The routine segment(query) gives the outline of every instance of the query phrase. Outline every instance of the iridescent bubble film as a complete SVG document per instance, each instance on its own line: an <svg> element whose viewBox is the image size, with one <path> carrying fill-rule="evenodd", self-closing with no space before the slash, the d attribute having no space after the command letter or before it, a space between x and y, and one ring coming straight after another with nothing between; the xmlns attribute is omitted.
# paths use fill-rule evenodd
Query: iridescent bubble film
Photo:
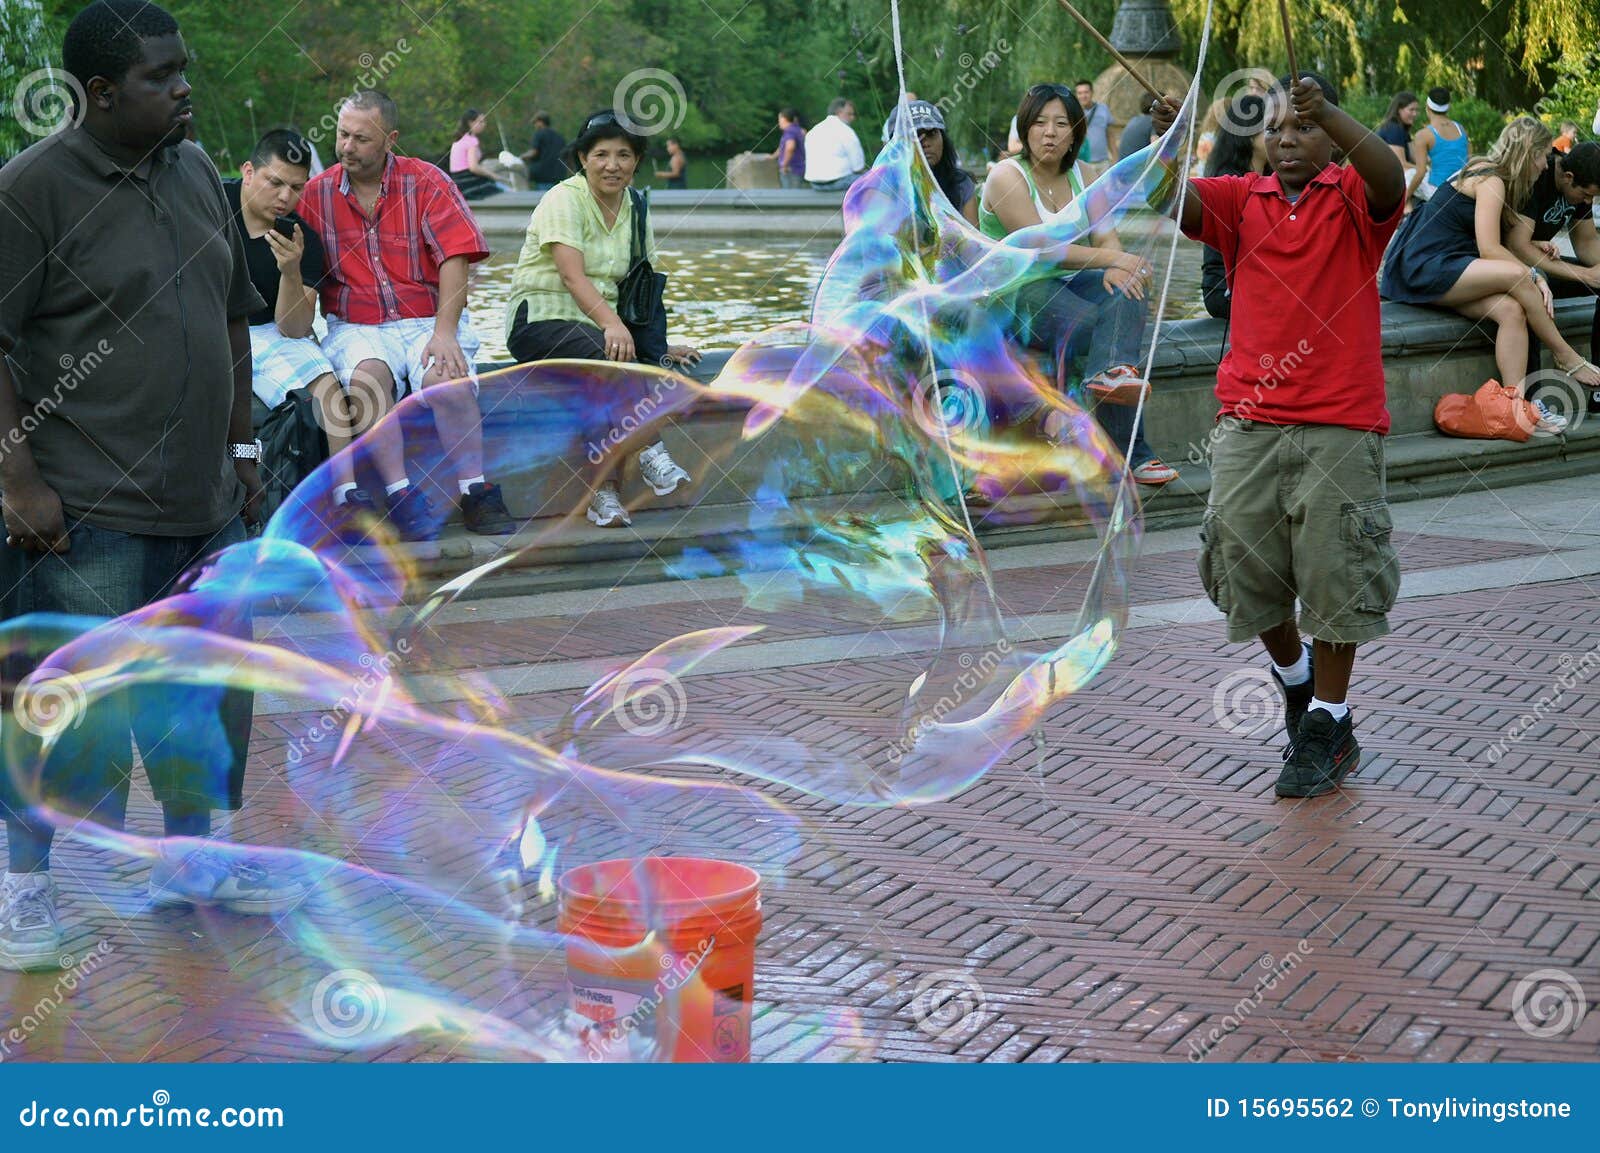
<svg viewBox="0 0 1600 1153"><path fill-rule="evenodd" d="M134 865L184 861L195 851L297 880L305 896L269 922L204 908L195 946L221 949L233 978L319 1045L371 1051L436 1041L462 1056L549 1060L667 1060L676 1024L725 991L705 950L685 941L649 858L706 858L757 872L769 921L755 951L755 1008L833 1039L835 1057L870 1056L875 1034L850 992L812 990L764 956L785 891L824 891L853 866L831 847L829 817L851 806L917 805L953 797L980 778L1116 654L1141 516L1123 452L1095 419L1072 359L1019 341L1014 301L1024 286L1072 274L1073 248L1114 234L1164 282L1173 233L1162 216L1188 133L1193 91L1178 124L1151 148L1122 160L1061 213L1000 243L978 234L939 192L907 120L845 199L846 234L817 287L810 317L740 346L710 384L656 367L556 360L484 374L485 470L533 517L502 547L463 560L446 546L403 546L381 527L353 547L335 533L332 467L325 465L278 511L261 537L222 551L163 600L113 622L31 616L0 627L9 667L40 670L8 681L7 770L38 816ZM518 683L452 659L437 630L481 585L527 564L579 563L608 555L583 515L592 486L616 478L665 580L717 594L689 598L668 630L652 615L618 653L602 646L556 712L530 712ZM122 830L78 779L97 740L124 739L131 707L197 791L223 794L236 740L221 717L240 693L271 704L272 755L252 757L234 841L171 839ZM1044 521L1094 537L1099 548L1070 582L1048 592L990 564L984 542ZM625 885L632 913L612 940L577 933L561 919L563 877L613 859L639 862ZM729 672L871 660L882 676L870 699L828 686L729 693ZM698 480L691 499L648 523L631 459L663 436ZM401 424L412 478L451 475L426 407L412 396L385 419ZM567 962L574 945L628 976L627 1008L585 1009ZM895 958L843 902L831 911L855 950L887 971ZM100 885L94 896L134 926L147 911L142 884ZM1155 325L1153 299L1138 366L1145 368ZM825 641L852 638L842 659Z"/></svg>

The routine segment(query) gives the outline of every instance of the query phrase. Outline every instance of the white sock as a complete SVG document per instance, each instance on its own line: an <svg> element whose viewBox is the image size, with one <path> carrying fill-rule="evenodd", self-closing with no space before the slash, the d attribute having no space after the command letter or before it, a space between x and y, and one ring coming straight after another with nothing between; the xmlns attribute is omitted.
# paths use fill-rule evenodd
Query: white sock
<svg viewBox="0 0 1600 1153"><path fill-rule="evenodd" d="M459 488L461 495L468 495L472 486L476 484L484 484L487 482L483 474L476 475L478 476L458 480Z"/></svg>
<svg viewBox="0 0 1600 1153"><path fill-rule="evenodd" d="M50 879L50 872L46 869L30 873L17 873L6 871L4 879L4 887L9 890L21 888L29 889L47 884Z"/></svg>
<svg viewBox="0 0 1600 1153"><path fill-rule="evenodd" d="M357 489L357 484L353 482L337 485L334 491L334 497L336 505L342 505L347 503L349 495Z"/></svg>
<svg viewBox="0 0 1600 1153"><path fill-rule="evenodd" d="M408 488L410 484L409 479L403 479L394 483L385 486L385 493L390 496L398 494Z"/></svg>
<svg viewBox="0 0 1600 1153"><path fill-rule="evenodd" d="M1310 678L1309 651L1302 646L1301 654L1297 662L1289 666L1280 666L1273 662L1273 668L1286 685L1298 685L1303 684Z"/></svg>
<svg viewBox="0 0 1600 1153"><path fill-rule="evenodd" d="M1349 712L1348 705L1342 702L1337 704L1324 701L1314 697L1307 710L1322 709L1330 714L1336 721L1344 718Z"/></svg>

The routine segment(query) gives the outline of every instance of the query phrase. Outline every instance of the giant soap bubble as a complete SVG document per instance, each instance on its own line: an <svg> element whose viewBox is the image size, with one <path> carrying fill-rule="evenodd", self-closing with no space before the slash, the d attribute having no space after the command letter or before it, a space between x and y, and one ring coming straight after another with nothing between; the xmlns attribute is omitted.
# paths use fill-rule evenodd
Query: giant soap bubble
<svg viewBox="0 0 1600 1153"><path fill-rule="evenodd" d="M918 805L954 797L1005 758L1051 709L1088 683L1116 652L1141 517L1122 451L1093 418L1071 361L1019 345L1011 307L1022 286L1061 275L1069 246L1115 231L1165 279L1172 229L1160 217L1188 136L1194 92L1166 137L1115 166L1064 212L999 243L979 235L939 193L906 120L844 201L847 232L818 286L811 315L738 348L710 383L652 367L565 361L519 366L482 377L486 469L530 521L498 554L445 573L448 549L408 548L382 534L354 547L332 534L333 476L325 465L278 511L262 537L226 550L160 602L112 622L29 617L4 626L7 667L39 669L6 685L26 731L7 725L7 772L37 816L125 861L181 860L197 843L156 838L146 822L125 831L82 790L80 753L100 729L127 724L127 703L162 718L196 788L224 791L231 747L216 714L225 688L273 705L259 729L234 842L208 841L202 851L297 879L307 896L269 921L203 908L204 938L283 1020L325 1046L374 1049L431 1042L463 1056L660 1061L671 1056L642 1017L602 1039L571 1004L556 897L568 869L619 858L715 857L760 873L768 925L756 962L756 1029L812 1030L838 1059L871 1053L875 987L833 988L807 972L785 894L814 894L869 969L891 970L894 947L842 895L852 868L832 844L827 823L840 806ZM530 693L509 673L455 660L449 635L480 582L547 557L606 557L623 541L689 594L664 611L586 634L582 661L559 645L521 658L546 678ZM583 519L589 489L664 434L700 482L687 503L639 514L632 534L602 539ZM982 537L1044 519L1075 527L1098 547L1041 593L1027 571L992 567ZM630 887L643 908L639 940L609 946L619 960L676 974L642 997L655 1021L673 1021L702 974L672 948L643 872ZM388 417L405 428L408 472L418 483L449 474L426 408L413 396ZM95 896L129 921L143 914L142 888L107 882ZM870 692L829 672L854 661L871 663Z"/></svg>

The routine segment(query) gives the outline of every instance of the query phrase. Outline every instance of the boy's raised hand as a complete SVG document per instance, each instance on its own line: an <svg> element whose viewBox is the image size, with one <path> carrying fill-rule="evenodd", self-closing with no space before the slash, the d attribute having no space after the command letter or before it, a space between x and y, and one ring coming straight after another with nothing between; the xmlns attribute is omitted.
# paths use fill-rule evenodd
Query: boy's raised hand
<svg viewBox="0 0 1600 1153"><path fill-rule="evenodd" d="M1164 135L1175 121L1181 108L1180 103L1173 97L1169 95L1160 97L1153 105L1151 112L1153 129L1156 136Z"/></svg>
<svg viewBox="0 0 1600 1153"><path fill-rule="evenodd" d="M1293 87L1291 94L1292 111L1297 119L1321 124L1328 108L1322 88L1316 81L1302 74Z"/></svg>

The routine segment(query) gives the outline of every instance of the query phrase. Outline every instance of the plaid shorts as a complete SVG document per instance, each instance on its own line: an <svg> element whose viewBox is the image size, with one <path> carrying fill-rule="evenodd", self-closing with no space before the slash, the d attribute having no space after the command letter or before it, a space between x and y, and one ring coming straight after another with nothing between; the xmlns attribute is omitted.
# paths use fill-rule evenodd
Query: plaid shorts
<svg viewBox="0 0 1600 1153"><path fill-rule="evenodd" d="M281 403L289 391L307 386L319 377L334 372L333 366L314 337L292 338L283 336L274 322L249 327L253 372L252 389L257 398L270 409Z"/></svg>
<svg viewBox="0 0 1600 1153"><path fill-rule="evenodd" d="M404 318L375 325L348 323L337 317L328 317L324 350L334 366L341 384L348 387L355 368L364 360L379 360L387 364L394 378L396 399L400 399L413 389L420 391L427 369L424 359L424 351L434 331L434 318ZM457 339L469 367L474 364L481 344L471 325L469 313L464 310L457 329ZM478 388L475 369L471 377L475 393Z"/></svg>

